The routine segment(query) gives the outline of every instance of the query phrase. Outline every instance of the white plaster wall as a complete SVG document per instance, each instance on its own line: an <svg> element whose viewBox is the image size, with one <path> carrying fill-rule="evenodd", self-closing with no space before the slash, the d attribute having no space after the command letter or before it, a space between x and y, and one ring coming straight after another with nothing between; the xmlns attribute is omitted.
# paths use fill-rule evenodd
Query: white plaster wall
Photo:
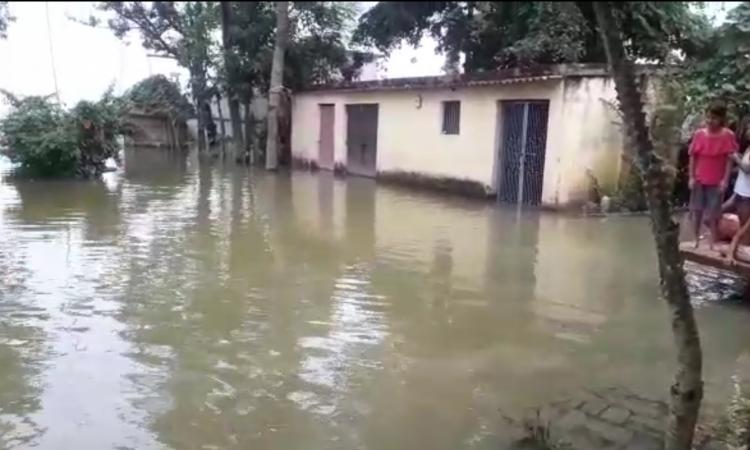
<svg viewBox="0 0 750 450"><path fill-rule="evenodd" d="M560 143L561 154L555 168L548 167L550 174L555 180L555 187L551 188L559 196L549 203L562 204L586 200L589 183L588 172L595 176L602 188L615 188L619 172L621 155L624 147L624 140L619 117L616 111L616 94L613 80L602 77L567 78L562 87L562 105Z"/></svg>
<svg viewBox="0 0 750 450"><path fill-rule="evenodd" d="M497 141L498 102L502 100L521 99L549 99L551 112L559 109L559 81L544 82L490 87L461 88L454 90L420 90L352 93L322 92L300 93L293 98L293 116L292 150L295 157L316 161L318 157L319 123L319 104L335 104L334 149L336 163L346 164L346 104L361 103L379 103L379 113L377 156L377 170L414 172L439 177L449 177L482 183L493 192L495 188L495 168ZM442 101L461 100L460 134L456 135L442 135ZM557 130L550 124L549 130Z"/></svg>
<svg viewBox="0 0 750 450"><path fill-rule="evenodd" d="M601 76L495 86L436 90L413 90L370 92L313 92L297 94L293 100L292 152L295 157L317 162L319 133L319 104L335 104L334 151L336 163L346 165L346 103L379 103L377 170L415 172L426 175L469 180L483 184L490 193L497 191L498 149L502 140L500 124L502 120L500 102L504 100L549 100L549 112L542 203L551 206L559 206L586 199L588 182L587 171L592 173L603 187L614 186L618 177L623 139L618 117L611 105L616 96L613 82ZM442 101L461 100L460 135L445 135L441 133Z"/></svg>
<svg viewBox="0 0 750 450"><path fill-rule="evenodd" d="M268 99L264 97L258 96L251 101L250 108L252 115L255 120L265 120L268 107ZM222 115L225 123L225 132L227 137L233 137L228 101L226 97L222 97L221 106ZM217 127L217 133L220 133L220 123L218 109L218 103L214 96L210 103L212 111L212 115ZM188 133L193 139L197 138L197 118L187 119ZM244 107L240 104L240 117L244 124Z"/></svg>

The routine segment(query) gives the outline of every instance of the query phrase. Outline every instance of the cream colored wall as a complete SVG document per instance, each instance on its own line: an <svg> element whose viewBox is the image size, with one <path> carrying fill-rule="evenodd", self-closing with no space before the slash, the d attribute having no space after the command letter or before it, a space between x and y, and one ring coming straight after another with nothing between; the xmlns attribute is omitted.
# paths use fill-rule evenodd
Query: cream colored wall
<svg viewBox="0 0 750 450"><path fill-rule="evenodd" d="M624 142L619 116L616 111L616 93L612 79L601 77L567 78L562 87L563 106L560 121L560 158L555 163L556 167L550 168L548 160L547 169L554 181L557 198L548 203L563 205L572 202L586 201L589 182L588 171L598 180L601 188L614 188L617 181Z"/></svg>
<svg viewBox="0 0 750 450"><path fill-rule="evenodd" d="M414 172L437 177L449 177L482 183L490 192L495 190L495 165L497 142L498 101L517 99L547 99L551 101L551 109L559 108L559 81L489 87L460 88L455 90L421 90L347 93L327 92L298 94L294 98L292 148L294 156L314 161L318 158L319 104L335 104L335 162L346 165L346 104L361 103L379 103L377 158L377 170ZM461 100L460 131L458 135L442 135L442 101Z"/></svg>
<svg viewBox="0 0 750 450"><path fill-rule="evenodd" d="M346 165L346 104L361 103L379 103L377 170L413 172L436 177L448 177L481 183L490 192L497 192L498 144L502 138L498 124L502 119L498 102L505 100L546 100L550 101L542 198L544 205L561 206L573 201L586 200L587 170L595 174L601 184L613 183L617 177L622 146L622 137L615 113L607 103L615 99L613 82L603 78L568 78L563 81L559 80L498 86L459 88L455 90L414 90L367 92L313 92L297 94L293 101L293 119L292 150L294 157L314 161L318 159L319 121L319 104L335 104L334 151L336 163ZM442 101L461 100L460 135L445 135L441 133Z"/></svg>

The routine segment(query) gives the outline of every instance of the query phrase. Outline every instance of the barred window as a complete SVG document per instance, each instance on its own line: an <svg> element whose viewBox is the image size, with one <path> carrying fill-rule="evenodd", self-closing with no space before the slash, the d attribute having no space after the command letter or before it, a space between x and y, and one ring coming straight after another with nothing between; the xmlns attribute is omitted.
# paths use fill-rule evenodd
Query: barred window
<svg viewBox="0 0 750 450"><path fill-rule="evenodd" d="M460 101L446 101L442 102L443 108L442 134L458 135L460 128L460 108L461 104Z"/></svg>

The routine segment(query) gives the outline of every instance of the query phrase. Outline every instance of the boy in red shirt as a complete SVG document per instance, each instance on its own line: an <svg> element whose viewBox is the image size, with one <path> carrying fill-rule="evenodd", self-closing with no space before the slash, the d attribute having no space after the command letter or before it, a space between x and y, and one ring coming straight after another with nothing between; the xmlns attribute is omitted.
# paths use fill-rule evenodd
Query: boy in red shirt
<svg viewBox="0 0 750 450"><path fill-rule="evenodd" d="M717 237L717 228L724 194L728 185L733 156L738 151L738 146L734 133L724 126L727 111L725 105L714 103L707 110L706 127L700 129L694 134L689 151L690 155L689 170L689 185L691 190L690 207L693 217L693 222L695 237L695 247L698 247L700 239L700 228L704 218L710 229L710 248L712 249Z"/></svg>

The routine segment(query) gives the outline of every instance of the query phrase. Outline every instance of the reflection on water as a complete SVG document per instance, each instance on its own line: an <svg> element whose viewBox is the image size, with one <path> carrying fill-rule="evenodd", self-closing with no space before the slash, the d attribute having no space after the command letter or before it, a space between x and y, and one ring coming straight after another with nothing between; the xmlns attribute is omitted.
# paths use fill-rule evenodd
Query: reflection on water
<svg viewBox="0 0 750 450"><path fill-rule="evenodd" d="M520 216L487 204L375 186L370 179L338 180L327 174L272 175L173 153L139 150L125 153L125 171L108 174L102 182L23 181L6 179L0 182L0 433L0 448L74 448L433 449L488 448L503 426L500 414L530 406L577 388L623 385L647 395L664 396L673 365L665 307L659 299L654 252L647 222L641 218L583 219L531 213ZM728 395L728 379L750 336L748 309L724 298L738 289L734 278L689 267L704 345L708 402L714 405Z"/></svg>

